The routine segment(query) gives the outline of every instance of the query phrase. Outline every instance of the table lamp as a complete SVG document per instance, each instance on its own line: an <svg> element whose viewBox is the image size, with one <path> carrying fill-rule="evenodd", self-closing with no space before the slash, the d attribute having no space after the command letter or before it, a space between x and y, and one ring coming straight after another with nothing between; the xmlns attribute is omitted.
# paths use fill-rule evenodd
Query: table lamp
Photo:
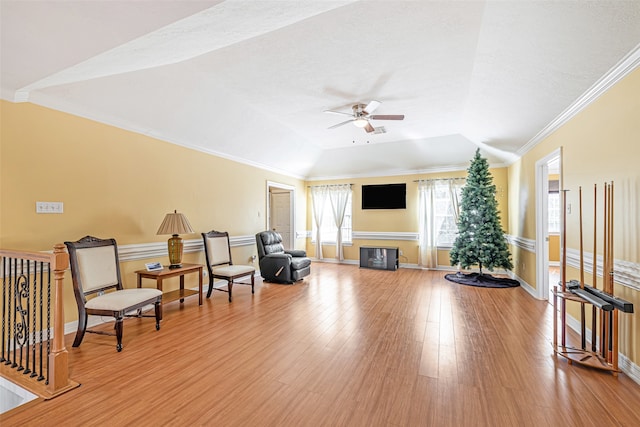
<svg viewBox="0 0 640 427"><path fill-rule="evenodd" d="M168 239L168 252L170 264L168 268L172 269L181 267L182 256L183 252L183 241L179 234L189 234L194 233L186 217L181 213L177 213L177 209L174 213L167 213L157 232L157 235L172 235L172 237Z"/></svg>

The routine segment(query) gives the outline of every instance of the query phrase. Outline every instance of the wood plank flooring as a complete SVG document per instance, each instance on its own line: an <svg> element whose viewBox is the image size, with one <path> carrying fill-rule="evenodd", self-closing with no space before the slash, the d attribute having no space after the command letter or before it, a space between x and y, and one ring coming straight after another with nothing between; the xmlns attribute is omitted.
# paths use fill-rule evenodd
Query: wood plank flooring
<svg viewBox="0 0 640 427"><path fill-rule="evenodd" d="M552 355L552 306L529 296L523 289L489 289L464 286L445 281L443 272L402 269L396 272L368 270L349 265L313 263L311 276L292 286L256 282L256 293L252 296L248 287L237 287L231 305L224 293L216 293L199 308L196 297L166 305L161 331L155 331L152 319L125 320L123 352L115 352L115 338L89 334L79 348L71 348L72 335L66 337L72 378L83 386L50 401L36 400L0 416L1 426L171 425L272 426L640 426L640 386L627 377L567 364L567 360Z"/></svg>

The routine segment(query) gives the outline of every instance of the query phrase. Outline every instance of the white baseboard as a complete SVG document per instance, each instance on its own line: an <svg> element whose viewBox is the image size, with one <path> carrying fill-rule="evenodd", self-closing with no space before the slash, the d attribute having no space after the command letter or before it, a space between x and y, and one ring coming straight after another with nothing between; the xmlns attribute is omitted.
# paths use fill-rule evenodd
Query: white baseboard
<svg viewBox="0 0 640 427"><path fill-rule="evenodd" d="M357 260L343 260L341 261L334 258L324 258L320 259L316 258L311 258L312 262L327 263L340 264L359 265L359 261Z"/></svg>
<svg viewBox="0 0 640 427"><path fill-rule="evenodd" d="M459 271L458 267L457 266L443 265L438 265L436 268L436 270L443 271L448 271L455 272ZM479 270L477 269L472 269L468 270L465 270L465 272L479 272Z"/></svg>
<svg viewBox="0 0 640 427"><path fill-rule="evenodd" d="M533 297L533 298L538 299L537 296L537 291L529 284L513 272L509 271L508 273L509 277L520 282L521 287Z"/></svg>
<svg viewBox="0 0 640 427"><path fill-rule="evenodd" d="M636 383L640 385L640 367L632 362L629 358L627 358L624 354L620 353L619 356L619 368Z"/></svg>

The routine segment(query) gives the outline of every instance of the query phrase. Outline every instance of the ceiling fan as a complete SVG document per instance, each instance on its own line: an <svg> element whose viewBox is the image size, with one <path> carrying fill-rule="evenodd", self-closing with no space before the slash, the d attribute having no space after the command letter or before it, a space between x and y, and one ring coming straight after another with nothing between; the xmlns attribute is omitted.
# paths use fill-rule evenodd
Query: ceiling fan
<svg viewBox="0 0 640 427"><path fill-rule="evenodd" d="M375 100L371 100L368 104L356 104L352 106L352 113L330 110L325 110L325 112L330 113L344 115L352 117L349 120L339 123L328 128L331 129L339 127L348 123L352 123L356 126L364 129L368 133L374 132L375 128L371 125L370 120L403 120L405 115L373 115L372 112L378 108L381 103Z"/></svg>

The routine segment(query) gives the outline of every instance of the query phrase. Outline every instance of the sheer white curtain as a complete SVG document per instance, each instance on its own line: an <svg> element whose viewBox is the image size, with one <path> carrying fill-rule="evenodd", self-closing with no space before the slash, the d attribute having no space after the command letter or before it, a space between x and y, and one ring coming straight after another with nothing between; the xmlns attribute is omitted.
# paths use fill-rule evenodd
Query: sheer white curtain
<svg viewBox="0 0 640 427"><path fill-rule="evenodd" d="M435 180L421 180L418 182L419 198L419 265L426 267L435 269L437 266L437 246L436 242L437 238L436 217L434 208L435 192Z"/></svg>
<svg viewBox="0 0 640 427"><path fill-rule="evenodd" d="M448 242L451 237L452 229L458 221L459 213L459 197L460 191L465 181L461 179L430 179L418 181L419 199L419 265L429 268L437 268L437 248L438 240Z"/></svg>
<svg viewBox="0 0 640 427"><path fill-rule="evenodd" d="M328 191L329 197L331 204L335 224L337 228L336 241L336 258L341 261L344 260L342 237L342 228L345 216L346 208L352 192L350 184L344 184L340 185L333 185L329 186Z"/></svg>
<svg viewBox="0 0 640 427"><path fill-rule="evenodd" d="M315 249L316 259L323 259L322 250L321 233L324 209L327 198L327 185L323 185L319 186L311 186L312 208L313 217L316 224Z"/></svg>
<svg viewBox="0 0 640 427"><path fill-rule="evenodd" d="M449 190L449 195L451 202L453 215L456 225L458 224L459 216L460 212L459 199L460 189L464 186L465 180L459 180L451 179L448 184ZM460 265L458 262L458 269L460 272Z"/></svg>

